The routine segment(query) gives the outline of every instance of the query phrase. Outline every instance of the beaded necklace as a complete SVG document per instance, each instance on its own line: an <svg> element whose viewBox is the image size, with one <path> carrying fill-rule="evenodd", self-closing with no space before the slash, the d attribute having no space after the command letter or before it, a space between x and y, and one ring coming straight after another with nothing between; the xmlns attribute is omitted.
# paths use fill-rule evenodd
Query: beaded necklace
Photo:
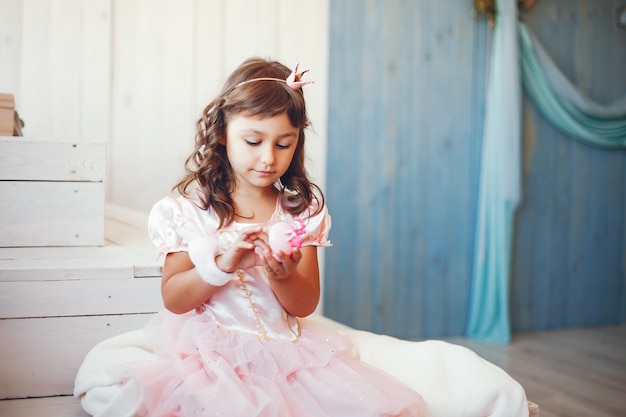
<svg viewBox="0 0 626 417"><path fill-rule="evenodd" d="M265 327L259 314L256 306L252 299L252 295L245 280L244 272L240 269L236 269L236 274L239 279L241 287L244 292L249 305L254 316L260 333L259 337L265 340L270 340L271 338L268 334L267 330ZM297 331L295 331L290 321L290 315L286 314L286 322L289 329L295 337L292 342L297 342L301 336L301 327L296 317L296 322L298 322ZM220 231L220 236L222 236L226 244L226 248L228 249L232 243L223 227Z"/></svg>

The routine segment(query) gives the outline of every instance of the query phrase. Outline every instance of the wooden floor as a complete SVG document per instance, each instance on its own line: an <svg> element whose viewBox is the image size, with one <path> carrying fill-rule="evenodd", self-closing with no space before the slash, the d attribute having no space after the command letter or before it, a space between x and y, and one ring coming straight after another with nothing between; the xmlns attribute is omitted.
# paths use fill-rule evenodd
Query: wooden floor
<svg viewBox="0 0 626 417"><path fill-rule="evenodd" d="M558 330L545 332L514 335L511 344L507 346L490 345L462 339L454 339L450 341L466 346L488 360L503 368L525 388L529 400L539 405L539 416L547 417L626 417L626 323L616 326Z"/></svg>

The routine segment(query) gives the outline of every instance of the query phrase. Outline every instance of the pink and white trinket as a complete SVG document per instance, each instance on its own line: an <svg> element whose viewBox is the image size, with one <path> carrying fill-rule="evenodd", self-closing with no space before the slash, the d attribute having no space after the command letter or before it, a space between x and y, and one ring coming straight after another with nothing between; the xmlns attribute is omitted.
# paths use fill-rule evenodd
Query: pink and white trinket
<svg viewBox="0 0 626 417"><path fill-rule="evenodd" d="M268 241L273 253L279 253L281 252L287 255L291 255L293 251L293 248L299 248L302 246L303 240L301 236L305 233L305 226L303 221L295 217L293 225L286 222L278 222L272 225L268 233Z"/></svg>

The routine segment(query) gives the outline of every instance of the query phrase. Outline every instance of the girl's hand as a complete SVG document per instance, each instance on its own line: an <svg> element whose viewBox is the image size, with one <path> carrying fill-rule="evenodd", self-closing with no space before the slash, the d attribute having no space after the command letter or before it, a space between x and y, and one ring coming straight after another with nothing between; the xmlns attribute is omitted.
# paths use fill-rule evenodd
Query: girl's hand
<svg viewBox="0 0 626 417"><path fill-rule="evenodd" d="M239 269L245 269L263 264L263 257L254 250L259 246L259 242L267 242L267 236L260 226L246 228L241 230L234 242L232 242L227 250L216 257L216 263L218 267L225 272L234 272Z"/></svg>
<svg viewBox="0 0 626 417"><path fill-rule="evenodd" d="M263 266L266 276L271 280L282 280L288 277L291 273L295 271L302 257L302 253L298 248L294 248L290 256L283 253L273 254L269 251L265 251L265 255L263 258Z"/></svg>

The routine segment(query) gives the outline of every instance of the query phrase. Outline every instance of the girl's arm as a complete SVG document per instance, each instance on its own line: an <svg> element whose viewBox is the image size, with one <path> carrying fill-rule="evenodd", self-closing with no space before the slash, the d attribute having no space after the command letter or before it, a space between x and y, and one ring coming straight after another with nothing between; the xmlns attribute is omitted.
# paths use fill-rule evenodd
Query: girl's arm
<svg viewBox="0 0 626 417"><path fill-rule="evenodd" d="M163 268L163 275L161 283L161 290L164 306L170 311L177 314L185 313L200 306L214 294L220 287L211 285L205 282L195 268L187 252L182 251L180 252L170 253L166 256Z"/></svg>
<svg viewBox="0 0 626 417"><path fill-rule="evenodd" d="M266 258L267 265L276 270L281 267L288 268L293 264L301 254L301 258L292 272L285 276L279 277L272 274L268 274L270 284L276 296L287 312L294 316L303 317L307 316L314 312L318 304L320 296L319 269L316 246L306 246L294 251L291 258L283 254L279 255L283 264L278 263L271 255ZM299 254L295 252L299 250Z"/></svg>
<svg viewBox="0 0 626 417"><path fill-rule="evenodd" d="M173 313L181 314L199 307L213 296L221 287L210 284L203 279L191 259L188 252L182 251L174 253L169 253L166 257L163 269L163 276L161 286L162 297L165 307ZM236 239L224 253L218 253L215 259L215 267L226 273L232 273L237 269L245 269L257 265L259 258L254 251L255 246L252 242L258 238L258 234L263 231L260 226L253 226L240 231ZM215 256L213 252L207 252L205 256ZM209 263L214 261L209 259Z"/></svg>

